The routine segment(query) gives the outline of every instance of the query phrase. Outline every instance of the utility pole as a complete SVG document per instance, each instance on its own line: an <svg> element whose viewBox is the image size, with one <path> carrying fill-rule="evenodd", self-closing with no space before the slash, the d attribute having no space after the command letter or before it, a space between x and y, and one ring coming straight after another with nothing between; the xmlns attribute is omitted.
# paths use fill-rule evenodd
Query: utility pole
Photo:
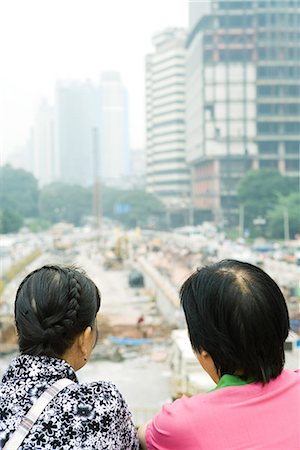
<svg viewBox="0 0 300 450"><path fill-rule="evenodd" d="M239 213L239 234L242 239L244 236L244 205L242 204L240 204Z"/></svg>
<svg viewBox="0 0 300 450"><path fill-rule="evenodd" d="M99 166L99 146L98 129L97 127L93 127L92 131L93 153L94 177L93 205L95 222L95 226L98 233L101 227L102 212L101 197L100 187Z"/></svg>
<svg viewBox="0 0 300 450"><path fill-rule="evenodd" d="M287 241L290 239L289 226L289 216L287 207L284 207L283 210L284 228L284 240Z"/></svg>

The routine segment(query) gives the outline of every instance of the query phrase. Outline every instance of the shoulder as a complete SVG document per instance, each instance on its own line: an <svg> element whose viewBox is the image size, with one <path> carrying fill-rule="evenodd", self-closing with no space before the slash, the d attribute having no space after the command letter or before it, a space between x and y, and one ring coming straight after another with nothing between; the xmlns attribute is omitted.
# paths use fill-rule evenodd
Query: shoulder
<svg viewBox="0 0 300 450"><path fill-rule="evenodd" d="M71 398L82 398L86 400L99 401L99 400L106 403L110 400L111 401L117 401L124 402L123 396L118 389L113 383L104 381L96 381L98 382L82 383L74 383L66 387L62 393Z"/></svg>
<svg viewBox="0 0 300 450"><path fill-rule="evenodd" d="M199 430L202 426L204 422L201 417L207 421L210 414L207 401L210 394L201 394L191 397L184 396L170 404L165 404L162 409L153 419L148 425L146 429L146 441L149 449L156 448L157 443L164 443L166 440L166 448L185 448L191 448L187 445L187 441L193 436L192 430ZM195 410L198 413L195 415Z"/></svg>

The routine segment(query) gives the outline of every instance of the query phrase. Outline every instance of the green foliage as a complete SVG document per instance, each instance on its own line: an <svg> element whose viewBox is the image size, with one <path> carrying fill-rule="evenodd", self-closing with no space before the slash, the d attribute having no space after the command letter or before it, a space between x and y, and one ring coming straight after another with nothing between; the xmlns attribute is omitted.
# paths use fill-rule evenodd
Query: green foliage
<svg viewBox="0 0 300 450"><path fill-rule="evenodd" d="M53 183L41 188L39 205L40 215L41 218L52 223L63 222L61 221L71 223L77 226L81 224L83 216L92 214L92 194L90 190L78 185L69 185L62 183Z"/></svg>
<svg viewBox="0 0 300 450"><path fill-rule="evenodd" d="M276 208L279 201L280 196L285 195L297 190L295 181L287 177L282 176L277 170L255 170L247 173L245 177L241 181L238 188L238 194L240 202L244 206L245 216L245 227L253 231L254 228L253 221L256 217L266 218L269 212Z"/></svg>
<svg viewBox="0 0 300 450"><path fill-rule="evenodd" d="M49 221L42 219L38 218L34 218L32 219L27 219L24 224L31 232L36 233L47 229L50 228L51 224Z"/></svg>
<svg viewBox="0 0 300 450"><path fill-rule="evenodd" d="M23 223L23 219L18 212L16 212L10 209L2 209L4 210L0 210L0 233L3 234L13 233L16 232L22 227Z"/></svg>
<svg viewBox="0 0 300 450"><path fill-rule="evenodd" d="M105 188L103 191L103 213L108 217L118 220L128 227L134 227L136 226L147 227L150 223L157 222L161 216L164 210L164 206L160 200L152 194L142 190L120 190L113 188Z"/></svg>
<svg viewBox="0 0 300 450"><path fill-rule="evenodd" d="M38 213L38 196L39 194L37 181L33 175L21 169L13 169L10 165L6 165L0 168L0 178L1 182L0 195L0 200L1 208L4 210L12 211L22 217L35 217Z"/></svg>
<svg viewBox="0 0 300 450"><path fill-rule="evenodd" d="M50 224L64 221L78 226L82 223L84 216L93 216L93 190L77 185L70 185L62 183L54 183L44 186L39 192L36 179L24 170L14 169L10 166L5 166L0 168L1 183L0 198L2 209L0 213L0 233L15 232L19 230L24 221L31 231L39 231L47 228ZM122 190L115 188L101 187L102 213L106 216L117 220L128 227L153 225L163 218L164 205L155 196L142 190ZM125 204L125 210L121 209Z"/></svg>
<svg viewBox="0 0 300 450"><path fill-rule="evenodd" d="M288 218L289 232L290 238L294 238L296 234L300 235L300 192L294 192L285 197L280 197L278 203L274 209L268 212L267 218L268 224L268 229L272 237L279 238L284 238L284 212L286 212Z"/></svg>

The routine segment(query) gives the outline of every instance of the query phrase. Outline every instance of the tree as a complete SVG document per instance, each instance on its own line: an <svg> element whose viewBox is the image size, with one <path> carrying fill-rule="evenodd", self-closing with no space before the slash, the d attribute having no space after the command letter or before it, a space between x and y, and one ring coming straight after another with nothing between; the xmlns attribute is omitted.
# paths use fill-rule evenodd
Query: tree
<svg viewBox="0 0 300 450"><path fill-rule="evenodd" d="M285 197L281 196L278 203L274 209L270 211L267 216L268 226L269 231L271 237L276 238L285 238L285 226L288 227L288 231L290 238L294 238L296 234L300 235L300 192L294 192ZM283 224L286 220L286 225Z"/></svg>
<svg viewBox="0 0 300 450"><path fill-rule="evenodd" d="M28 217L35 217L38 212L38 199L39 193L37 180L35 178L32 174L21 169L13 169L10 165L6 165L0 168L0 178L1 182L0 193L0 201L1 209L13 212L19 214L21 218Z"/></svg>
<svg viewBox="0 0 300 450"><path fill-rule="evenodd" d="M118 220L128 227L132 227L139 226L146 227L160 218L164 209L162 202L154 195L143 190L119 190L115 188L103 188L103 214L109 217Z"/></svg>
<svg viewBox="0 0 300 450"><path fill-rule="evenodd" d="M293 191L296 191L295 181L287 177L282 176L278 171L265 169L263 170L256 170L248 172L244 178L241 181L238 187L238 195L240 203L244 206L245 218L245 228L254 229L253 220L258 217L266 218L269 212L277 206L280 195L287 195Z"/></svg>
<svg viewBox="0 0 300 450"><path fill-rule="evenodd" d="M80 225L84 216L91 214L92 194L90 190L78 185L69 185L62 183L53 183L43 187L40 193L39 209L41 218L54 223L64 221L76 225Z"/></svg>
<svg viewBox="0 0 300 450"><path fill-rule="evenodd" d="M2 209L4 210L0 210L0 233L4 234L17 232L22 226L23 224L23 220L21 216L17 212L7 209Z"/></svg>

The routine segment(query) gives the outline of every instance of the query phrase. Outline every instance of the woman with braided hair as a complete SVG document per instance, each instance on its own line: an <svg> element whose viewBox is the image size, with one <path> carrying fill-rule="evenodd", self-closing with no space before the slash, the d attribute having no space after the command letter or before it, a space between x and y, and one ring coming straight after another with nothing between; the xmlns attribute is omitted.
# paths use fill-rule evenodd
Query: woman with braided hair
<svg viewBox="0 0 300 450"><path fill-rule="evenodd" d="M100 306L100 294L94 283L82 272L72 267L44 266L28 274L17 290L15 303L15 317L20 351L20 355L13 360L5 373L0 384L0 449L10 450L55 449L71 450L88 449L138 449L137 437L130 413L122 396L115 386L109 382L79 383L75 372L85 365L97 340L96 316Z"/></svg>

